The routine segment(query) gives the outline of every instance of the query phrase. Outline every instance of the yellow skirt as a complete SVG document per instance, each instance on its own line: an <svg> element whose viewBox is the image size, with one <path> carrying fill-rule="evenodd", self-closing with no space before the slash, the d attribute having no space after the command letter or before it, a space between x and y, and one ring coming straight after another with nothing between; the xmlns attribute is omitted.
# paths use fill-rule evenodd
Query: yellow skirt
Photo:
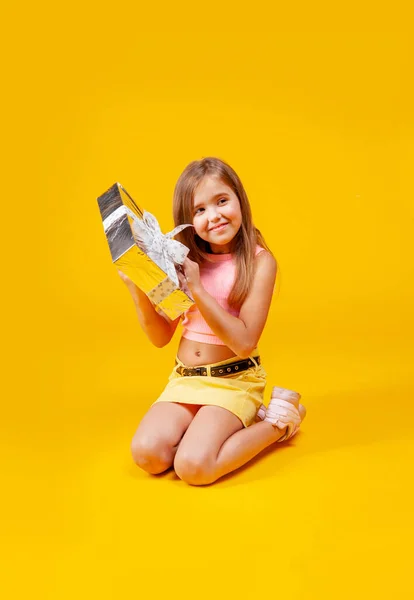
<svg viewBox="0 0 414 600"><path fill-rule="evenodd" d="M177 364L169 376L167 385L162 393L153 404L160 402L172 402L199 405L209 405L223 407L237 416L246 428L255 421L258 409L262 403L267 374L262 365L257 365L253 358L258 355L257 348L249 357L255 365L244 371L222 377L204 376L183 376L177 373L177 367L188 367L177 358ZM235 356L224 361L208 365L199 365L205 367L212 367L223 366L237 360L244 360L239 357Z"/></svg>

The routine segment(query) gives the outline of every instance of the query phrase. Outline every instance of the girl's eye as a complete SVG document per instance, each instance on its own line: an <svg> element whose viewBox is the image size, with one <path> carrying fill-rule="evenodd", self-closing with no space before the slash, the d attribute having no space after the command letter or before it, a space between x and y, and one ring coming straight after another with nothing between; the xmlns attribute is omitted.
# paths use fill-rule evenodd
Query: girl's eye
<svg viewBox="0 0 414 600"><path fill-rule="evenodd" d="M199 214L199 212L204 210L204 208L199 208L195 211L194 215L195 215ZM222 202L226 202L229 200L226 198L222 198L218 200L218 203Z"/></svg>

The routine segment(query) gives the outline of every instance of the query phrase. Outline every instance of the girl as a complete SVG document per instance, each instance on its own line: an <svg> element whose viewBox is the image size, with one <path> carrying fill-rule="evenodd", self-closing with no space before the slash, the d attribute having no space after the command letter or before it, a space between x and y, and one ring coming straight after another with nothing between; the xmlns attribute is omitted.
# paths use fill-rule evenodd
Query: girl
<svg viewBox="0 0 414 600"><path fill-rule="evenodd" d="M257 345L268 315L276 278L277 265L261 234L253 224L250 206L244 187L234 170L221 159L209 157L189 163L179 178L174 193L173 209L175 226L192 222L193 228L187 228L175 237L191 250L183 265L187 284L196 304L173 322L165 315L156 311L150 300L132 281L119 271L133 298L140 323L149 340L158 347L163 347L171 340L179 321L183 319L183 332L179 345L175 366L169 377L167 386L143 418L132 441L132 454L136 464L149 473L158 474L173 466L178 476L187 483L194 485L207 485L243 465L272 443L287 439L296 433L306 413L305 409L299 402L300 394L281 388L273 388L272 398L267 409L261 404L266 383L266 372L261 364Z"/></svg>

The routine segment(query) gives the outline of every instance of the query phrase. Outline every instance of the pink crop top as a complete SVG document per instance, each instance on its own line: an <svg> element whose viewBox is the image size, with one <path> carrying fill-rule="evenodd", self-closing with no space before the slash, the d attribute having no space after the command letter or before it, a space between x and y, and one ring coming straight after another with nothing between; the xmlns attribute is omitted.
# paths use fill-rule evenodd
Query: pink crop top
<svg viewBox="0 0 414 600"><path fill-rule="evenodd" d="M234 284L235 272L235 264L231 253L227 254L209 254L207 259L200 267L200 277L202 284L205 289L226 311L235 316L238 317L240 311L230 308L227 302L228 297ZM217 345L225 345L212 331L202 316L195 303L184 313L184 317L182 322L183 330L183 337L187 339L199 342ZM255 254L256 256L265 249L257 244Z"/></svg>

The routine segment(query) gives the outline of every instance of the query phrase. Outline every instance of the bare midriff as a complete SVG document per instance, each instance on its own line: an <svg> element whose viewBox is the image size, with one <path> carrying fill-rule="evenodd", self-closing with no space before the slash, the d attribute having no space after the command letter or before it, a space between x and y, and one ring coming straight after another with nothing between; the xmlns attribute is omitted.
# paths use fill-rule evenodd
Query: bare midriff
<svg viewBox="0 0 414 600"><path fill-rule="evenodd" d="M179 360L187 366L195 366L211 364L223 361L231 357L237 356L229 347L222 345L216 345L198 342L182 337L180 341L177 353Z"/></svg>

